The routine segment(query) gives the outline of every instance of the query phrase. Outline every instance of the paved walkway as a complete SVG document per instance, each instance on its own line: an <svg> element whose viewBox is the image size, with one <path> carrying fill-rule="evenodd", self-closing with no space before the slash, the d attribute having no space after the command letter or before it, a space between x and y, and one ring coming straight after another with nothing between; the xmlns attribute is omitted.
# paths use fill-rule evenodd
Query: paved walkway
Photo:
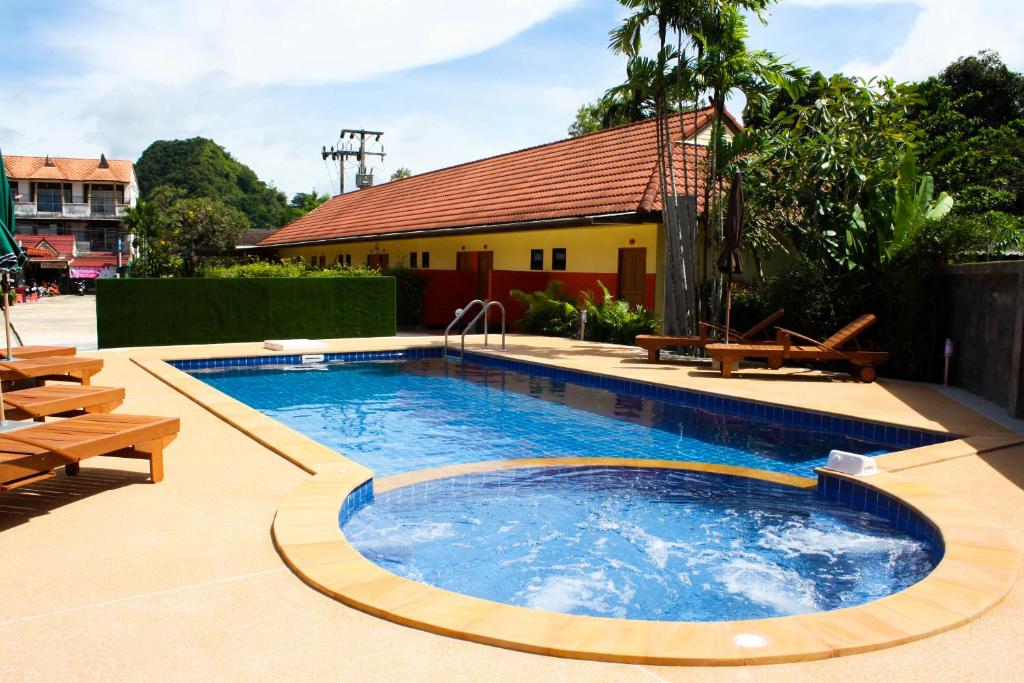
<svg viewBox="0 0 1024 683"><path fill-rule="evenodd" d="M88 461L77 479L60 477L0 498L0 679L15 681L213 680L494 681L675 681L1024 680L1024 590L1019 582L1004 603L972 623L942 635L888 650L818 662L751 668L677 668L581 662L527 654L447 638L400 626L351 609L311 589L284 567L271 542L270 525L280 500L309 475L240 433L131 363L128 352L99 352L107 364L95 383L128 387L124 412L181 416L183 433L166 452L166 479L159 485L146 484L146 463L98 458ZM509 337L513 353L582 366L590 362L631 377L657 376L661 381L742 395L770 396L786 403L831 407L924 425L968 426L985 431L1002 429L924 386L884 382L874 385L828 381L815 373L764 377L757 373L725 383L692 366L645 366L634 353L561 340ZM1024 551L1024 446L914 469L922 481L962 498L1005 525L1007 536ZM397 339L358 342L380 348L400 344ZM232 352L253 353L258 344L228 346ZM137 355L160 355L161 350L147 349Z"/></svg>
<svg viewBox="0 0 1024 683"><path fill-rule="evenodd" d="M48 297L36 302L15 305L11 310L11 318L14 326L25 345L74 345L81 351L91 351L97 349L96 314L96 297L92 295L81 296L69 295L63 295L55 297Z"/></svg>

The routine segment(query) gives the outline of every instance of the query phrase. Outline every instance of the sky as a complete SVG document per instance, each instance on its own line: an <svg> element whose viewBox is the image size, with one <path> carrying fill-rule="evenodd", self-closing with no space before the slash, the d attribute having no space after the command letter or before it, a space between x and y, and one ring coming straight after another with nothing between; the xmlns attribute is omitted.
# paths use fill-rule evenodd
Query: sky
<svg viewBox="0 0 1024 683"><path fill-rule="evenodd" d="M211 138L289 196L300 191L337 192L338 166L322 161L320 148L337 144L340 128L382 130L383 161L373 161L378 184L400 166L418 173L563 138L580 104L593 100L624 77L623 59L607 50L608 33L626 13L616 0L290 0L286 2L257 0L0 0L4 22L0 23L0 150L7 154L99 157L136 159L153 140L202 136ZM764 26L752 21L749 47L771 49L794 62L821 71L914 80L932 75L960 56L994 48L1014 70L1024 70L1024 0L783 0L772 9ZM351 168L347 170L346 189L354 187Z"/></svg>

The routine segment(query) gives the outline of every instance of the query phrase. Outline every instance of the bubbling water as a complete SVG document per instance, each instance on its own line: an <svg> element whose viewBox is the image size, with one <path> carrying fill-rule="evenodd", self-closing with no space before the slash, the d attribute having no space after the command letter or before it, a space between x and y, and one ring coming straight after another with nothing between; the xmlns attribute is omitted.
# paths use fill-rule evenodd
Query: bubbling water
<svg viewBox="0 0 1024 683"><path fill-rule="evenodd" d="M818 499L814 492L753 479L673 469L604 467L562 468L532 468L442 479L385 493L352 515L343 526L346 536L365 557L394 573L446 589L509 604L572 614L655 620L708 621L776 617L854 606L898 591L922 579L936 565L940 552L926 541L905 535L882 518Z"/></svg>

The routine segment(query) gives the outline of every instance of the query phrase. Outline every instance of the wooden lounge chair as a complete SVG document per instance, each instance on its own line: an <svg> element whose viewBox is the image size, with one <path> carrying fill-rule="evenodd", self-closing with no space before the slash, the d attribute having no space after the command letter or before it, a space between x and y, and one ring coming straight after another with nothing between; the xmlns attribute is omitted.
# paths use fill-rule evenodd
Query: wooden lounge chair
<svg viewBox="0 0 1024 683"><path fill-rule="evenodd" d="M125 392L123 388L78 385L67 383L58 383L44 386L18 390L2 393L6 419L23 420L34 419L41 422L46 417L69 417L90 413L108 413L117 408L124 400Z"/></svg>
<svg viewBox="0 0 1024 683"><path fill-rule="evenodd" d="M0 493L53 477L55 468L62 466L69 477L78 473L80 460L96 456L110 456L150 460L150 479L155 483L163 479L163 448L175 439L180 427L178 418L173 418L112 414L89 414L0 434Z"/></svg>
<svg viewBox="0 0 1024 683"><path fill-rule="evenodd" d="M10 361L0 361L0 381L6 382L22 380L29 380L32 385L39 386L48 380L69 381L89 385L92 377L103 368L103 359L82 357L66 357L62 356Z"/></svg>
<svg viewBox="0 0 1024 683"><path fill-rule="evenodd" d="M877 319L873 314L864 314L824 341L819 341L784 328L777 328L776 343L755 345L747 344L711 344L705 347L711 358L719 363L723 377L730 377L733 365L746 358L765 358L772 369L778 369L785 360L803 360L807 361L840 360L848 361L854 368L852 373L864 382L872 382L876 376L875 366L882 364L888 359L888 352L849 350L844 348L864 331L875 323ZM795 345L791 342L795 338L811 345Z"/></svg>
<svg viewBox="0 0 1024 683"><path fill-rule="evenodd" d="M705 348L708 344L717 343L725 339L725 327L714 323L701 322L699 328L699 336L681 336L637 335L636 340L636 345L648 351L648 362L659 362L661 349L671 346L679 346L701 348ZM763 332L773 323L783 316L785 310L779 309L771 314L748 330L742 333L729 329L729 338L748 344L771 343L772 339L761 342L756 339L757 335Z"/></svg>
<svg viewBox="0 0 1024 683"><path fill-rule="evenodd" d="M75 356L77 351L76 347L70 346L56 346L33 345L29 346L12 347L11 356L15 358L26 359L60 356ZM0 349L0 359L7 359L6 346Z"/></svg>

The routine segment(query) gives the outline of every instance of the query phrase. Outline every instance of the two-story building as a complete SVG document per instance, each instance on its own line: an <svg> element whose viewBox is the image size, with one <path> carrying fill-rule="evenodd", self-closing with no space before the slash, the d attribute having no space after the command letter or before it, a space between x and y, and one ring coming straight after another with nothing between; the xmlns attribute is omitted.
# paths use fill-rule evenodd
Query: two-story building
<svg viewBox="0 0 1024 683"><path fill-rule="evenodd" d="M133 163L127 160L109 160L104 156L94 159L4 155L4 162L15 201L15 217L18 233L23 235L74 236L78 257L90 265L82 265L80 273L68 273L71 278L91 279L102 273L125 269L132 254L132 237L124 220L128 209L134 206L138 198L139 190Z"/></svg>

